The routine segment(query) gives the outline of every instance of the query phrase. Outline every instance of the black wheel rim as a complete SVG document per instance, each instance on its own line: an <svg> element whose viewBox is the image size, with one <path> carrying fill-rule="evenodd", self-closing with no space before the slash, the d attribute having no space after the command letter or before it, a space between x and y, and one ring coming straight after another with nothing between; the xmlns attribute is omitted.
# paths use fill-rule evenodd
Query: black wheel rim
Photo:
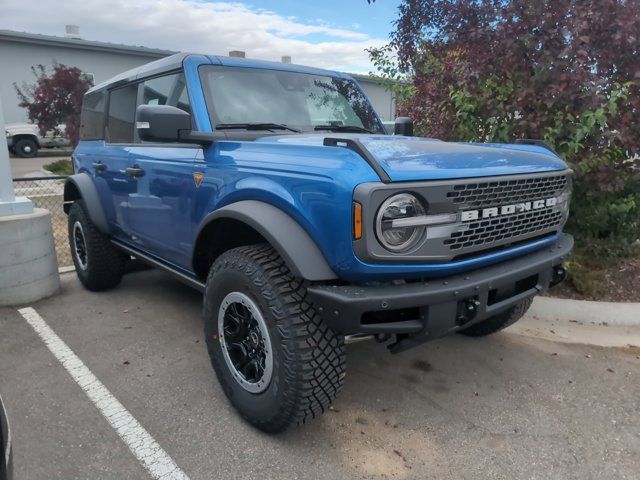
<svg viewBox="0 0 640 480"><path fill-rule="evenodd" d="M73 226L73 237L74 253L77 261L79 265L82 270L86 270L88 262L88 258L85 238L81 223L76 221Z"/></svg>
<svg viewBox="0 0 640 480"><path fill-rule="evenodd" d="M221 304L218 317L218 326L220 342L225 361L236 381L246 390L252 393L260 393L267 388L271 379L273 367L273 359L270 339L266 324L263 317L256 304L246 295L240 292L232 292L225 297Z"/></svg>

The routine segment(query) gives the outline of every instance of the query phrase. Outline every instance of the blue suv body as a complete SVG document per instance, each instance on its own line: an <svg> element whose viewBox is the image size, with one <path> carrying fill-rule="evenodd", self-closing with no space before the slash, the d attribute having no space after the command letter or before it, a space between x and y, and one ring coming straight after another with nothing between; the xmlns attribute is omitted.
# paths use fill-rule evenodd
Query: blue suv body
<svg viewBox="0 0 640 480"><path fill-rule="evenodd" d="M572 174L558 156L538 141L510 145L457 143L387 133L363 91L349 75L305 67L224 57L178 54L125 73L88 91L84 99L80 142L73 155L74 172L64 188L71 248L80 280L93 291L116 285L122 276L124 261L133 256L163 269L205 292L205 323L214 368L232 402L244 416L263 429L274 432L324 409L337 392L342 381L344 339L374 336L382 341L394 339L393 352L455 331L479 336L503 328L523 314L534 295L565 277L562 262L568 257L574 241L561 230L567 218ZM250 277L265 275L278 285L278 276L267 271L266 257L277 263L297 301L296 314L322 330L322 343L331 345L322 374L328 378L322 399L282 420L280 409L255 412L256 398L273 388L278 373L275 343L285 347L287 340L270 331L280 318L267 319L271 293L236 287L224 289L220 284L233 284L240 265L257 263L242 275ZM231 329L243 338L235 348ZM269 343L256 358L251 352Z"/></svg>

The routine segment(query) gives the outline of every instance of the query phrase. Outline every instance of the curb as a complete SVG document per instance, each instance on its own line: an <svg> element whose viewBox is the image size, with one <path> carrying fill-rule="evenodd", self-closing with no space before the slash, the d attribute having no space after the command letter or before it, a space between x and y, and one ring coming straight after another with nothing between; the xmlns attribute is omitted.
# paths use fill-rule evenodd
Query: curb
<svg viewBox="0 0 640 480"><path fill-rule="evenodd" d="M537 296L528 312L528 316L534 316L545 320L574 321L582 323L602 324L632 326L640 326L640 303L624 303L589 301Z"/></svg>

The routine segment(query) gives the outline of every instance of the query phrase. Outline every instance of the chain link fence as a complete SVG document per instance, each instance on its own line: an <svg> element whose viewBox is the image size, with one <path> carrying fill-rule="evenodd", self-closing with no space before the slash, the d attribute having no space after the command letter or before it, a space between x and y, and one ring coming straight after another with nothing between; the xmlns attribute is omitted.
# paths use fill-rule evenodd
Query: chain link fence
<svg viewBox="0 0 640 480"><path fill-rule="evenodd" d="M35 208L40 208L47 209L51 214L56 253L59 267L67 267L73 265L68 242L67 223L67 217L63 210L63 199L65 176L48 176L46 177L33 177L17 178L13 179L15 192L16 196L23 196L29 198L33 203Z"/></svg>

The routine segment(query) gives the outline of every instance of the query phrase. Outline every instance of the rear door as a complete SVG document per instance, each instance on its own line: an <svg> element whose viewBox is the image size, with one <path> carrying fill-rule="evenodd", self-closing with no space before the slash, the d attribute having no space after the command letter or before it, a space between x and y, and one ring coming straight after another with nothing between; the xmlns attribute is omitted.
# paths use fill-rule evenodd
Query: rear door
<svg viewBox="0 0 640 480"><path fill-rule="evenodd" d="M142 249L178 266L189 268L192 243L191 219L193 203L197 186L194 177L194 162L201 148L193 145L174 143L163 143L159 144L136 141L128 150L128 166L135 179L135 192L129 193L122 210L124 221L131 239ZM139 84L137 104L175 106L191 113L185 78L183 72L173 72L145 80Z"/></svg>
<svg viewBox="0 0 640 480"><path fill-rule="evenodd" d="M124 214L124 210L130 195L135 193L137 189L136 179L126 170L129 166L129 150L134 142L134 120L138 88L138 84L130 84L109 90L107 109L107 117L104 148L96 158L93 165L96 178L108 192L108 197L103 199L103 203L112 231L117 238L124 240L128 240L130 227Z"/></svg>

